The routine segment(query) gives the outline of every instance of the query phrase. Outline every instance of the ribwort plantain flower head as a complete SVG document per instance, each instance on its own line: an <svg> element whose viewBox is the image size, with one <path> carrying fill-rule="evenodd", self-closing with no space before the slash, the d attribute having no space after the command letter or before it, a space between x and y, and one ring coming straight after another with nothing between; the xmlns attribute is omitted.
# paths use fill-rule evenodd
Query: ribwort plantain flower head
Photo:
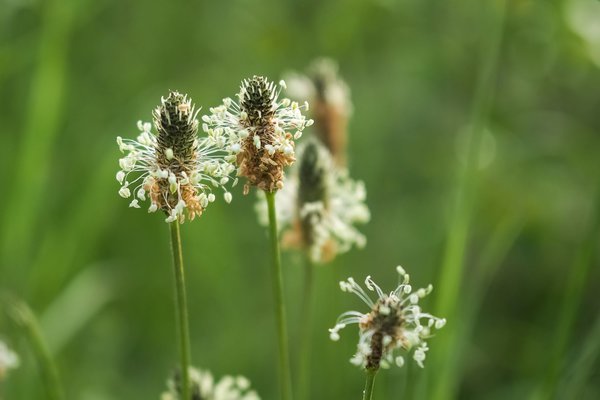
<svg viewBox="0 0 600 400"><path fill-rule="evenodd" d="M346 169L342 169L335 166L327 149L316 140L309 140L298 149L299 161L286 179L286 185L276 199L277 204L278 220L283 231L283 246L304 249L313 263L324 263L330 261L337 255L348 251L354 246L361 248L366 244L366 238L354 225L369 222L370 214L365 202L366 191L363 183L350 178ZM259 200L255 205L262 225L268 224L267 211L264 201Z"/></svg>
<svg viewBox="0 0 600 400"><path fill-rule="evenodd" d="M210 371L205 371L190 367L189 373L191 384L191 400L261 400L256 392L250 389L250 383L248 379L242 376L225 376L216 383ZM181 400L181 382L179 374L175 373L173 378L169 379L167 382L168 391L162 394L161 400Z"/></svg>
<svg viewBox="0 0 600 400"><path fill-rule="evenodd" d="M232 197L225 185L230 181L230 176L235 170L235 166L227 160L223 142L219 142L213 137L198 138L198 111L187 96L173 90L152 113L156 135L151 132L153 126L149 123L138 122L139 135L136 140L117 138L119 149L127 155L119 160L120 169L115 177L122 186L118 193L125 198L133 198L129 207L140 208L139 201L150 200L149 212L162 211L167 214L166 222L185 222L186 216L191 220L200 215L216 197L212 192L214 187L223 190L225 201L230 202Z"/></svg>
<svg viewBox="0 0 600 400"><path fill-rule="evenodd" d="M350 97L350 89L346 83L339 75L339 66L334 60L326 58L319 58L312 62L308 68L306 74L290 73L287 78L290 95L294 98L309 99L311 106L311 115L315 122L315 132L331 153L336 164L343 167L346 163L347 129L348 121L352 113L352 105Z"/></svg>
<svg viewBox="0 0 600 400"><path fill-rule="evenodd" d="M414 348L413 359L422 369L428 348L426 340L432 335L432 329L441 329L445 324L447 320L422 312L418 302L432 291L432 285L414 291L409 283L409 276L401 267L397 267L401 282L395 290L388 294L383 292L379 286L368 276L365 281L367 289L377 294L377 298L374 302L365 290L351 278L339 283L342 291L354 293L370 307L370 311L366 313L351 311L341 314L335 326L329 330L331 339L335 341L339 340L339 331L349 324L359 324L359 341L356 354L351 359L352 363L368 370L377 370L381 367L386 368L393 364L404 366L404 356L396 354L402 351L410 351Z"/></svg>
<svg viewBox="0 0 600 400"><path fill-rule="evenodd" d="M211 114L203 116L203 130L216 141L225 143L231 159L238 167L238 175L246 178L247 182L244 187L244 194L248 193L250 186L255 186L264 191L272 192L283 188L284 167L291 165L295 160L295 140L301 136L304 128L312 124L312 120L307 120L302 114L301 109L308 109L308 102L302 106L285 98L279 99L280 91L286 87L284 80L277 85L261 76L256 76L243 81L236 101L230 98L224 99L221 106L210 109Z"/></svg>
<svg viewBox="0 0 600 400"><path fill-rule="evenodd" d="M4 342L0 340L0 382L2 381L8 370L17 368L19 366L20 362L18 355L9 348Z"/></svg>

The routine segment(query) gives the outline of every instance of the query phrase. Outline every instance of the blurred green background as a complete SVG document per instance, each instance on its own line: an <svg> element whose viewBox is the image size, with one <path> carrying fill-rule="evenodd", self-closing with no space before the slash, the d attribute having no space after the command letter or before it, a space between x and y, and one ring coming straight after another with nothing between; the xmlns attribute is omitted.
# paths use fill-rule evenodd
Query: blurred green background
<svg viewBox="0 0 600 400"><path fill-rule="evenodd" d="M118 151L115 136L135 137L137 120L150 121L151 111L170 88L186 92L205 110L237 92L240 79L259 73L276 80L287 70L301 71L318 55L335 58L352 92L354 111L349 128L349 163L352 176L365 181L373 220L362 229L369 241L365 250L353 250L317 271L317 310L314 324L313 399L359 399L364 381L363 373L348 362L358 338L349 328L338 343L329 342L327 331L341 311L364 308L358 299L340 291L337 282L351 275L360 280L369 274L388 291L396 285L395 265L402 264L411 274L415 286L435 285L424 306L448 318L448 325L432 340L425 371L412 365L379 373L374 399L507 399L536 398L595 399L600 397L599 221L600 179L600 2L593 0L434 1L388 0L170 2L63 0L0 0L0 171L3 183L0 195L0 288L26 300L38 315L51 350L55 353L69 399L157 399L177 359L168 227L160 216L129 208L117 194ZM266 231L258 225L253 208L255 195L241 196L241 185L234 189L234 203L215 202L199 220L183 225L194 364L217 374L244 374L264 399L277 399L275 330L272 309ZM0 337L19 352L23 362L0 386L6 400L44 399L43 390L32 354L20 331L3 315L0 319ZM298 254L284 253L284 268L292 352L297 351L302 270Z"/></svg>

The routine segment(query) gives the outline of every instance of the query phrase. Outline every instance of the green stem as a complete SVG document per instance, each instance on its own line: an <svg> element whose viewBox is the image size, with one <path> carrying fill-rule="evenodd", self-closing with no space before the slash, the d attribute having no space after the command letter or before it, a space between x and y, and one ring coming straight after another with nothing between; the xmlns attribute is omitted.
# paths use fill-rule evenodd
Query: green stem
<svg viewBox="0 0 600 400"><path fill-rule="evenodd" d="M179 223L176 221L170 223L171 237L171 244L173 256L173 265L175 277L176 305L176 309L178 324L180 355L181 383L181 399L186 400L190 399L189 367L190 363L190 351L189 328L188 318L184 272L180 231Z"/></svg>
<svg viewBox="0 0 600 400"><path fill-rule="evenodd" d="M372 398L373 389L374 385L375 377L377 373L377 370L367 370L366 373L367 374L364 392L363 393L363 400L371 400Z"/></svg>
<svg viewBox="0 0 600 400"><path fill-rule="evenodd" d="M13 300L11 309L13 317L16 321L24 330L32 349L40 369L40 373L46 389L46 398L50 400L64 400L64 392L60 380L58 370L53 360L52 355L45 342L37 320L34 314L26 304L17 300Z"/></svg>
<svg viewBox="0 0 600 400"><path fill-rule="evenodd" d="M301 316L300 322L301 326L300 345L299 364L298 368L299 374L298 387L299 385L299 399L304 400L310 398L310 367L312 340L312 319L313 295L314 265L307 254L304 269L305 276L304 283Z"/></svg>
<svg viewBox="0 0 600 400"><path fill-rule="evenodd" d="M279 347L279 368L281 380L281 395L282 400L291 400L292 396L291 383L291 377L288 342L286 324L285 310L283 292L283 281L279 245L276 216L275 207L275 192L269 192L265 191L266 198L268 206L269 224L272 258L272 276L276 323L277 324Z"/></svg>

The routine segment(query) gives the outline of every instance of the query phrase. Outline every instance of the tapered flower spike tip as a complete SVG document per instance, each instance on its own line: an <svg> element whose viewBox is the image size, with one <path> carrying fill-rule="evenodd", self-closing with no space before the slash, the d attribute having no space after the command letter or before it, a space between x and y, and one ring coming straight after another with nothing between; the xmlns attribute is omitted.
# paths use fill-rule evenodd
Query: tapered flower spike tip
<svg viewBox="0 0 600 400"><path fill-rule="evenodd" d="M186 217L191 220L200 215L216 197L212 189L223 189L225 201L229 203L232 197L226 186L236 168L227 158L228 154L225 148L225 143L212 137L198 137L198 112L188 96L172 90L167 97L161 99L161 103L153 112L153 120L157 135L152 133L152 125L148 123L138 122L139 135L136 140L117 138L117 142L121 151L127 155L119 160L120 169L115 177L122 186L118 193L125 198L133 197L129 207L140 208L140 201L150 200L149 212L163 211L167 215L166 222L184 222Z"/></svg>
<svg viewBox="0 0 600 400"><path fill-rule="evenodd" d="M162 166L167 167L180 168L189 170L196 156L195 152L197 145L198 120L196 118L198 112L187 96L176 91L171 91L167 97L161 99L161 104L153 111L154 125L158 131L157 140L158 144L157 149L157 156Z"/></svg>
<svg viewBox="0 0 600 400"><path fill-rule="evenodd" d="M313 140L309 140L304 147L301 158L299 162L299 193L298 200L301 205L309 202L321 201L328 204L327 174L331 164L329 155L326 149L322 148L319 143Z"/></svg>
<svg viewBox="0 0 600 400"><path fill-rule="evenodd" d="M339 283L342 291L354 293L369 306L370 311L366 313L351 311L341 314L335 326L329 330L331 339L336 341L340 338L339 331L350 324L359 324L359 341L356 353L350 362L365 369L375 371L381 367L386 368L392 365L404 366L404 357L400 352L409 352L413 350L413 360L423 369L426 353L429 349L426 340L432 336L432 329L440 330L445 324L447 320L422 312L418 302L432 291L432 285L414 291L409 283L410 277L401 267L397 267L401 283L390 293L384 293L380 287L368 276L365 281L366 290L376 293L377 297L374 302L367 292L351 278Z"/></svg>
<svg viewBox="0 0 600 400"><path fill-rule="evenodd" d="M203 116L203 129L210 137L223 138L233 160L238 167L238 175L247 178L243 193L248 193L251 186L255 186L264 191L271 192L282 189L284 185L284 167L292 165L295 160L295 140L301 136L304 128L312 124L312 120L306 120L301 111L308 108L308 104L301 105L284 98L278 98L286 84L282 81L277 85L262 76L255 76L242 82L237 102L230 98L224 99L221 106L210 109L211 115Z"/></svg>

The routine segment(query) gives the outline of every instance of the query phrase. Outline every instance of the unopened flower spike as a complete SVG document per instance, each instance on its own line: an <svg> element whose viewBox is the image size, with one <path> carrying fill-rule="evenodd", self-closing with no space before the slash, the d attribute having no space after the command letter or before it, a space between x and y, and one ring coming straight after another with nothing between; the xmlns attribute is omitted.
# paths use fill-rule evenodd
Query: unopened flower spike
<svg viewBox="0 0 600 400"><path fill-rule="evenodd" d="M210 372L190 367L189 374L191 385L191 400L261 400L256 392L250 389L250 383L248 379L242 376L225 376L216 382ZM174 377L167 381L168 391L162 394L161 400L181 400L180 387L181 383L180 374L175 372Z"/></svg>
<svg viewBox="0 0 600 400"><path fill-rule="evenodd" d="M350 89L346 83L339 75L339 66L334 60L327 58L320 58L313 61L307 69L306 74L290 73L285 76L289 86L289 92L292 98L308 99L311 105L311 115L315 122L314 131L331 153L336 164L343 167L346 163L347 129L348 121L352 113L352 105L350 97Z"/></svg>
<svg viewBox="0 0 600 400"><path fill-rule="evenodd" d="M20 362L18 355L7 346L4 342L0 340L0 383L8 371L8 370L17 368L19 366Z"/></svg>
<svg viewBox="0 0 600 400"><path fill-rule="evenodd" d="M291 165L295 160L295 140L301 136L304 128L311 125L312 121L305 118L301 111L309 108L307 103L301 105L286 98L279 98L282 89L286 87L285 82L281 81L278 86L260 75L243 81L237 99L225 98L222 105L210 109L211 114L203 116L203 130L216 141L224 143L230 154L230 160L238 165L238 175L246 178L247 182L244 187L244 193L248 193L250 187L255 186L264 191L273 192L283 188L284 178L284 167Z"/></svg>
<svg viewBox="0 0 600 400"><path fill-rule="evenodd" d="M148 123L138 122L139 135L135 140L118 137L117 142L121 151L127 155L118 161L121 168L115 177L122 186L118 193L125 198L131 198L130 207L140 208L140 202L149 200L148 212L163 211L167 215L166 222L178 221L183 223L187 217L191 220L200 215L216 197L212 189L223 189L225 201L231 202L231 194L225 187L236 167L226 159L225 143L213 137L198 138L198 112L187 95L172 91L153 112L154 127L157 133L152 133L152 125Z"/></svg>
<svg viewBox="0 0 600 400"><path fill-rule="evenodd" d="M429 349L426 340L432 336L432 330L441 329L447 321L422 311L418 302L432 291L432 285L414 291L410 283L409 275L400 267L396 267L401 283L391 293L386 293L368 276L365 281L366 291L359 284L351 278L339 283L342 291L354 293L371 309L366 313L355 311L349 311L340 315L334 327L329 330L331 339L335 341L340 340L339 331L351 324L359 324L359 340L356 354L352 357L351 362L369 371L376 371L381 367L386 368L394 364L400 367L404 365L404 354L412 351L413 359L420 367L424 367L426 353ZM373 292L377 295L376 299L372 300L369 292Z"/></svg>
<svg viewBox="0 0 600 400"><path fill-rule="evenodd" d="M276 199L278 216L283 234L282 244L287 247L305 249L312 262L323 263L330 261L337 255L348 251L354 246L361 248L366 244L366 238L354 225L369 222L370 214L365 202L366 192L363 182L351 180L346 170L335 166L328 150L316 140L309 140L298 148L299 161L287 177L285 186ZM260 198L256 204L259 220L264 225L268 223L266 207Z"/></svg>

